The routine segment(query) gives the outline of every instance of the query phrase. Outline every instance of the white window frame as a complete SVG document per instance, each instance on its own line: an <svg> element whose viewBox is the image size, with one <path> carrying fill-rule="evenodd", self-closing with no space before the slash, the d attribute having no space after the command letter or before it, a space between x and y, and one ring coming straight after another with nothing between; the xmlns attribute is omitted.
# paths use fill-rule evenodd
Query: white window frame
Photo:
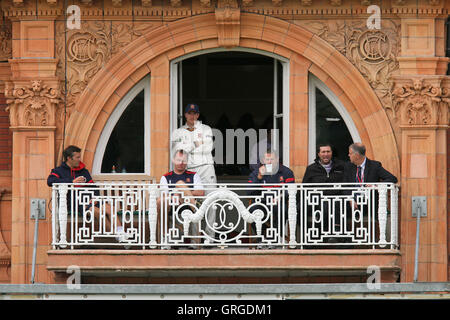
<svg viewBox="0 0 450 320"><path fill-rule="evenodd" d="M101 168L104 155L108 142L112 132L123 113L136 96L144 89L144 173L114 173L117 175L149 176L150 175L151 161L150 116L150 74L141 80L132 88L126 94L117 105L111 114L106 124L103 129L98 142L94 157L92 172L95 176L109 175L112 173L101 173Z"/></svg>
<svg viewBox="0 0 450 320"><path fill-rule="evenodd" d="M170 138L172 141L172 132L178 128L178 113L181 108L180 104L181 98L178 94L178 66L182 61L193 57L210 53L235 51L242 52L252 53L267 56L278 60L282 63L283 72L282 113L276 116L283 116L283 128L284 132L282 144L283 152L283 164L289 167L289 157L290 147L289 134L290 130L289 125L289 85L290 61L286 58L270 52L256 49L235 47L231 49L213 48L190 53L175 59L170 62ZM276 100L274 103L274 112L276 112ZM172 167L171 161L169 165L171 169Z"/></svg>
<svg viewBox="0 0 450 320"><path fill-rule="evenodd" d="M328 98L341 116L346 125L349 132L354 142L359 142L361 139L358 131L350 115L347 110L339 99L321 80L311 73L310 72L308 77L309 97L309 131L308 154L308 163L312 163L316 157L316 88L320 89L324 95Z"/></svg>

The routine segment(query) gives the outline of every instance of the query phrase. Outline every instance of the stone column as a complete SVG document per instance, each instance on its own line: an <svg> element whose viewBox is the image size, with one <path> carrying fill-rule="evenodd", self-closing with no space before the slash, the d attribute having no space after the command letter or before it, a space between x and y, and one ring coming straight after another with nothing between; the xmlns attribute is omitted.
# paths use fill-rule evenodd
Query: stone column
<svg viewBox="0 0 450 320"><path fill-rule="evenodd" d="M447 133L449 122L449 106L450 78L445 75L449 61L445 56L445 21L446 17L428 13L423 15L401 15L401 54L398 58L400 70L399 75L393 77L392 95L396 117L401 131L401 203L400 246L402 253L402 282L412 282L414 275L415 243L416 237L416 218L412 217L411 196L427 196L427 217L421 219L420 234L419 269L418 281L448 281L447 220Z"/></svg>
<svg viewBox="0 0 450 320"><path fill-rule="evenodd" d="M55 116L60 97L59 85L56 75L56 59L54 59L54 21L13 21L13 58L9 60L12 75L10 80L5 83L5 95L7 100L10 122L10 128L13 132L12 201L11 283L29 283L31 279L31 271L34 236L34 220L30 220L30 198L44 198L48 202L51 198L51 190L46 184L46 179L50 171L54 166L55 124ZM39 233L37 253L35 282L50 283L51 279L46 269L47 253L51 240L51 221L50 212L46 210L46 219L39 222Z"/></svg>
<svg viewBox="0 0 450 320"><path fill-rule="evenodd" d="M393 91L395 107L400 122L401 136L401 214L401 242L400 246L402 253L402 282L412 282L414 274L414 267L416 232L416 218L412 217L411 196L427 196L427 217L421 217L420 234L419 268L418 281L447 281L447 267L448 263L447 250L447 152L446 145L449 120L450 80L447 76L417 76L395 77L395 86Z"/></svg>

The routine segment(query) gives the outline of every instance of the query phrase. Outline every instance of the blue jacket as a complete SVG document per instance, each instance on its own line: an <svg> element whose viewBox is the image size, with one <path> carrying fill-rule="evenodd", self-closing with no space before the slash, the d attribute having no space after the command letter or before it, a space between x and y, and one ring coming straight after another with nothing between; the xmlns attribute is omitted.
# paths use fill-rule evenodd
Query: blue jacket
<svg viewBox="0 0 450 320"><path fill-rule="evenodd" d="M62 165L51 170L51 172L47 180L47 184L50 188L55 183L72 183L74 179L80 176L84 176L86 179L86 183L93 183L92 178L84 163L80 162L79 166L75 168L71 168L63 161Z"/></svg>

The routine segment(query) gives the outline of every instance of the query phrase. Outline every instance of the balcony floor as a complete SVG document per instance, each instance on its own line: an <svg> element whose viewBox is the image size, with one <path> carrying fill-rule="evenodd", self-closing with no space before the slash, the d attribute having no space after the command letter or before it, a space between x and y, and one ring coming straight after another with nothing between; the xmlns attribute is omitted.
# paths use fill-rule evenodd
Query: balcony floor
<svg viewBox="0 0 450 320"><path fill-rule="evenodd" d="M366 249L318 249L300 250L296 249L256 250L243 249L209 250L119 250L92 249L88 250L48 250L48 260L47 269L61 275L66 273L67 268L74 265L79 266L82 276L120 277L144 277L161 278L184 277L292 277L337 276L361 276L368 277L367 268L374 265L379 266L383 279L387 282L394 282L400 270L400 254L399 250L381 249L374 250Z"/></svg>

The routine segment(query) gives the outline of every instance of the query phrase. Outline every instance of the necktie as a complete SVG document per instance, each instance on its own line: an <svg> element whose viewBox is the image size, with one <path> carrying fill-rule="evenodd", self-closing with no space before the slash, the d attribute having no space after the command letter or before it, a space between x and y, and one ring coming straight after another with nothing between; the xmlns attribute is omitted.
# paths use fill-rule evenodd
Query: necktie
<svg viewBox="0 0 450 320"><path fill-rule="evenodd" d="M361 183L363 182L361 173L362 169L359 165L357 168L357 182Z"/></svg>

